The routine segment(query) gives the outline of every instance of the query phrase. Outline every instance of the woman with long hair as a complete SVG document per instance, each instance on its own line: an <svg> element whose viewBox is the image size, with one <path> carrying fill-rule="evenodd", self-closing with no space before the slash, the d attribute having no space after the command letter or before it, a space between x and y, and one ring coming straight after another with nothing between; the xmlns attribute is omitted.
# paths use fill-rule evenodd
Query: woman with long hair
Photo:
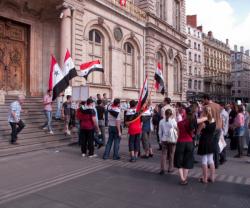
<svg viewBox="0 0 250 208"><path fill-rule="evenodd" d="M214 118L212 116L212 109L208 106L204 108L204 116L206 116L208 120L201 124L201 132L198 149L198 155L202 155L202 171L203 175L201 179L200 177L200 182L205 183L209 182L207 181L214 182L215 167L213 157L213 140L216 127L216 123ZM208 179L208 164L210 168L210 176Z"/></svg>
<svg viewBox="0 0 250 208"><path fill-rule="evenodd" d="M178 123L178 137L177 141L175 154L174 159L174 166L179 169L180 183L182 185L187 185L188 183L187 179L189 170L193 168L193 162L194 164L193 157L193 135L195 128L196 119L191 109L187 107L186 112L186 118Z"/></svg>

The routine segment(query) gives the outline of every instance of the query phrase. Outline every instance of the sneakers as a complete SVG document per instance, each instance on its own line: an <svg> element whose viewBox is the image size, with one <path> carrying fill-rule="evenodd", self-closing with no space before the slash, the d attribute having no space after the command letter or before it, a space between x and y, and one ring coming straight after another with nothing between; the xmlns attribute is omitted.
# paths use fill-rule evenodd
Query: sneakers
<svg viewBox="0 0 250 208"><path fill-rule="evenodd" d="M132 158L128 161L131 162L136 162L136 158L134 157L130 157Z"/></svg>
<svg viewBox="0 0 250 208"><path fill-rule="evenodd" d="M42 130L47 130L49 128L47 127L43 127Z"/></svg>
<svg viewBox="0 0 250 208"><path fill-rule="evenodd" d="M85 155L83 152L82 157L86 157L86 153Z"/></svg>
<svg viewBox="0 0 250 208"><path fill-rule="evenodd" d="M53 135L55 133L52 131L53 130L49 131L49 134Z"/></svg>
<svg viewBox="0 0 250 208"><path fill-rule="evenodd" d="M64 133L66 137L67 135L70 136L71 134L71 133L68 129L67 131L64 132L66 133Z"/></svg>
<svg viewBox="0 0 250 208"><path fill-rule="evenodd" d="M98 156L95 154L91 155L89 155L88 158L94 158Z"/></svg>

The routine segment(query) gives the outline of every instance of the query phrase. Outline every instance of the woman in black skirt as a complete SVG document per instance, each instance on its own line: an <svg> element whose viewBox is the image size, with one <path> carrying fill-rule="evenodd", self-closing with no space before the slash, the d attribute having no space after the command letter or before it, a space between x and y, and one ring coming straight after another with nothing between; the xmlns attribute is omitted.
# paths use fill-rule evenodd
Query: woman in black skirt
<svg viewBox="0 0 250 208"><path fill-rule="evenodd" d="M215 120L212 116L212 111L210 107L205 107L204 110L204 115L209 119L202 124L201 125L201 132L198 149L198 154L202 156L202 168L203 176L204 177L200 178L200 182L205 183L209 182L207 181L214 182L215 169L213 157L213 141L214 135L216 128L216 124ZM208 179L208 164L210 167L210 176Z"/></svg>

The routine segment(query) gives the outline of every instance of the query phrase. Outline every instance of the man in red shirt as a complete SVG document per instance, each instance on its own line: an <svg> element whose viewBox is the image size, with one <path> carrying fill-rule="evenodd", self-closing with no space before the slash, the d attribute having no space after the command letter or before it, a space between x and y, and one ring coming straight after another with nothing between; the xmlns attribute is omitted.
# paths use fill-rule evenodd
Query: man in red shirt
<svg viewBox="0 0 250 208"><path fill-rule="evenodd" d="M100 135L100 130L97 123L95 110L94 109L94 102L90 97L87 101L85 106L81 106L77 111L77 119L79 120L80 124L80 136L81 146L82 156L85 157L87 153L87 148L89 152L88 157L90 158L98 156L94 154L94 135L95 129L97 130Z"/></svg>
<svg viewBox="0 0 250 208"><path fill-rule="evenodd" d="M138 118L133 122L128 124L129 143L129 149L130 155L131 157L130 162L136 162L137 158L138 158L138 154L140 150L140 137L142 130L141 124L141 120L142 119ZM130 110L129 108L126 114L126 120L133 120L132 118L138 116L136 112L136 106L137 104L135 100L131 100L129 104L130 104Z"/></svg>

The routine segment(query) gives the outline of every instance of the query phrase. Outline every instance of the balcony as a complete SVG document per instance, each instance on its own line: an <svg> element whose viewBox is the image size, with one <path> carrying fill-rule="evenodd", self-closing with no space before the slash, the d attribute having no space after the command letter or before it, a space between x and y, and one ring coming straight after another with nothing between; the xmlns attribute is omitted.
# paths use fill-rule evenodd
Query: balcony
<svg viewBox="0 0 250 208"><path fill-rule="evenodd" d="M116 7L123 10L129 14L137 19L142 21L146 21L147 20L147 16L146 12L141 9L133 4L132 2L128 1L126 2L126 6L121 6L120 4L120 0L105 0L108 2L114 7Z"/></svg>

